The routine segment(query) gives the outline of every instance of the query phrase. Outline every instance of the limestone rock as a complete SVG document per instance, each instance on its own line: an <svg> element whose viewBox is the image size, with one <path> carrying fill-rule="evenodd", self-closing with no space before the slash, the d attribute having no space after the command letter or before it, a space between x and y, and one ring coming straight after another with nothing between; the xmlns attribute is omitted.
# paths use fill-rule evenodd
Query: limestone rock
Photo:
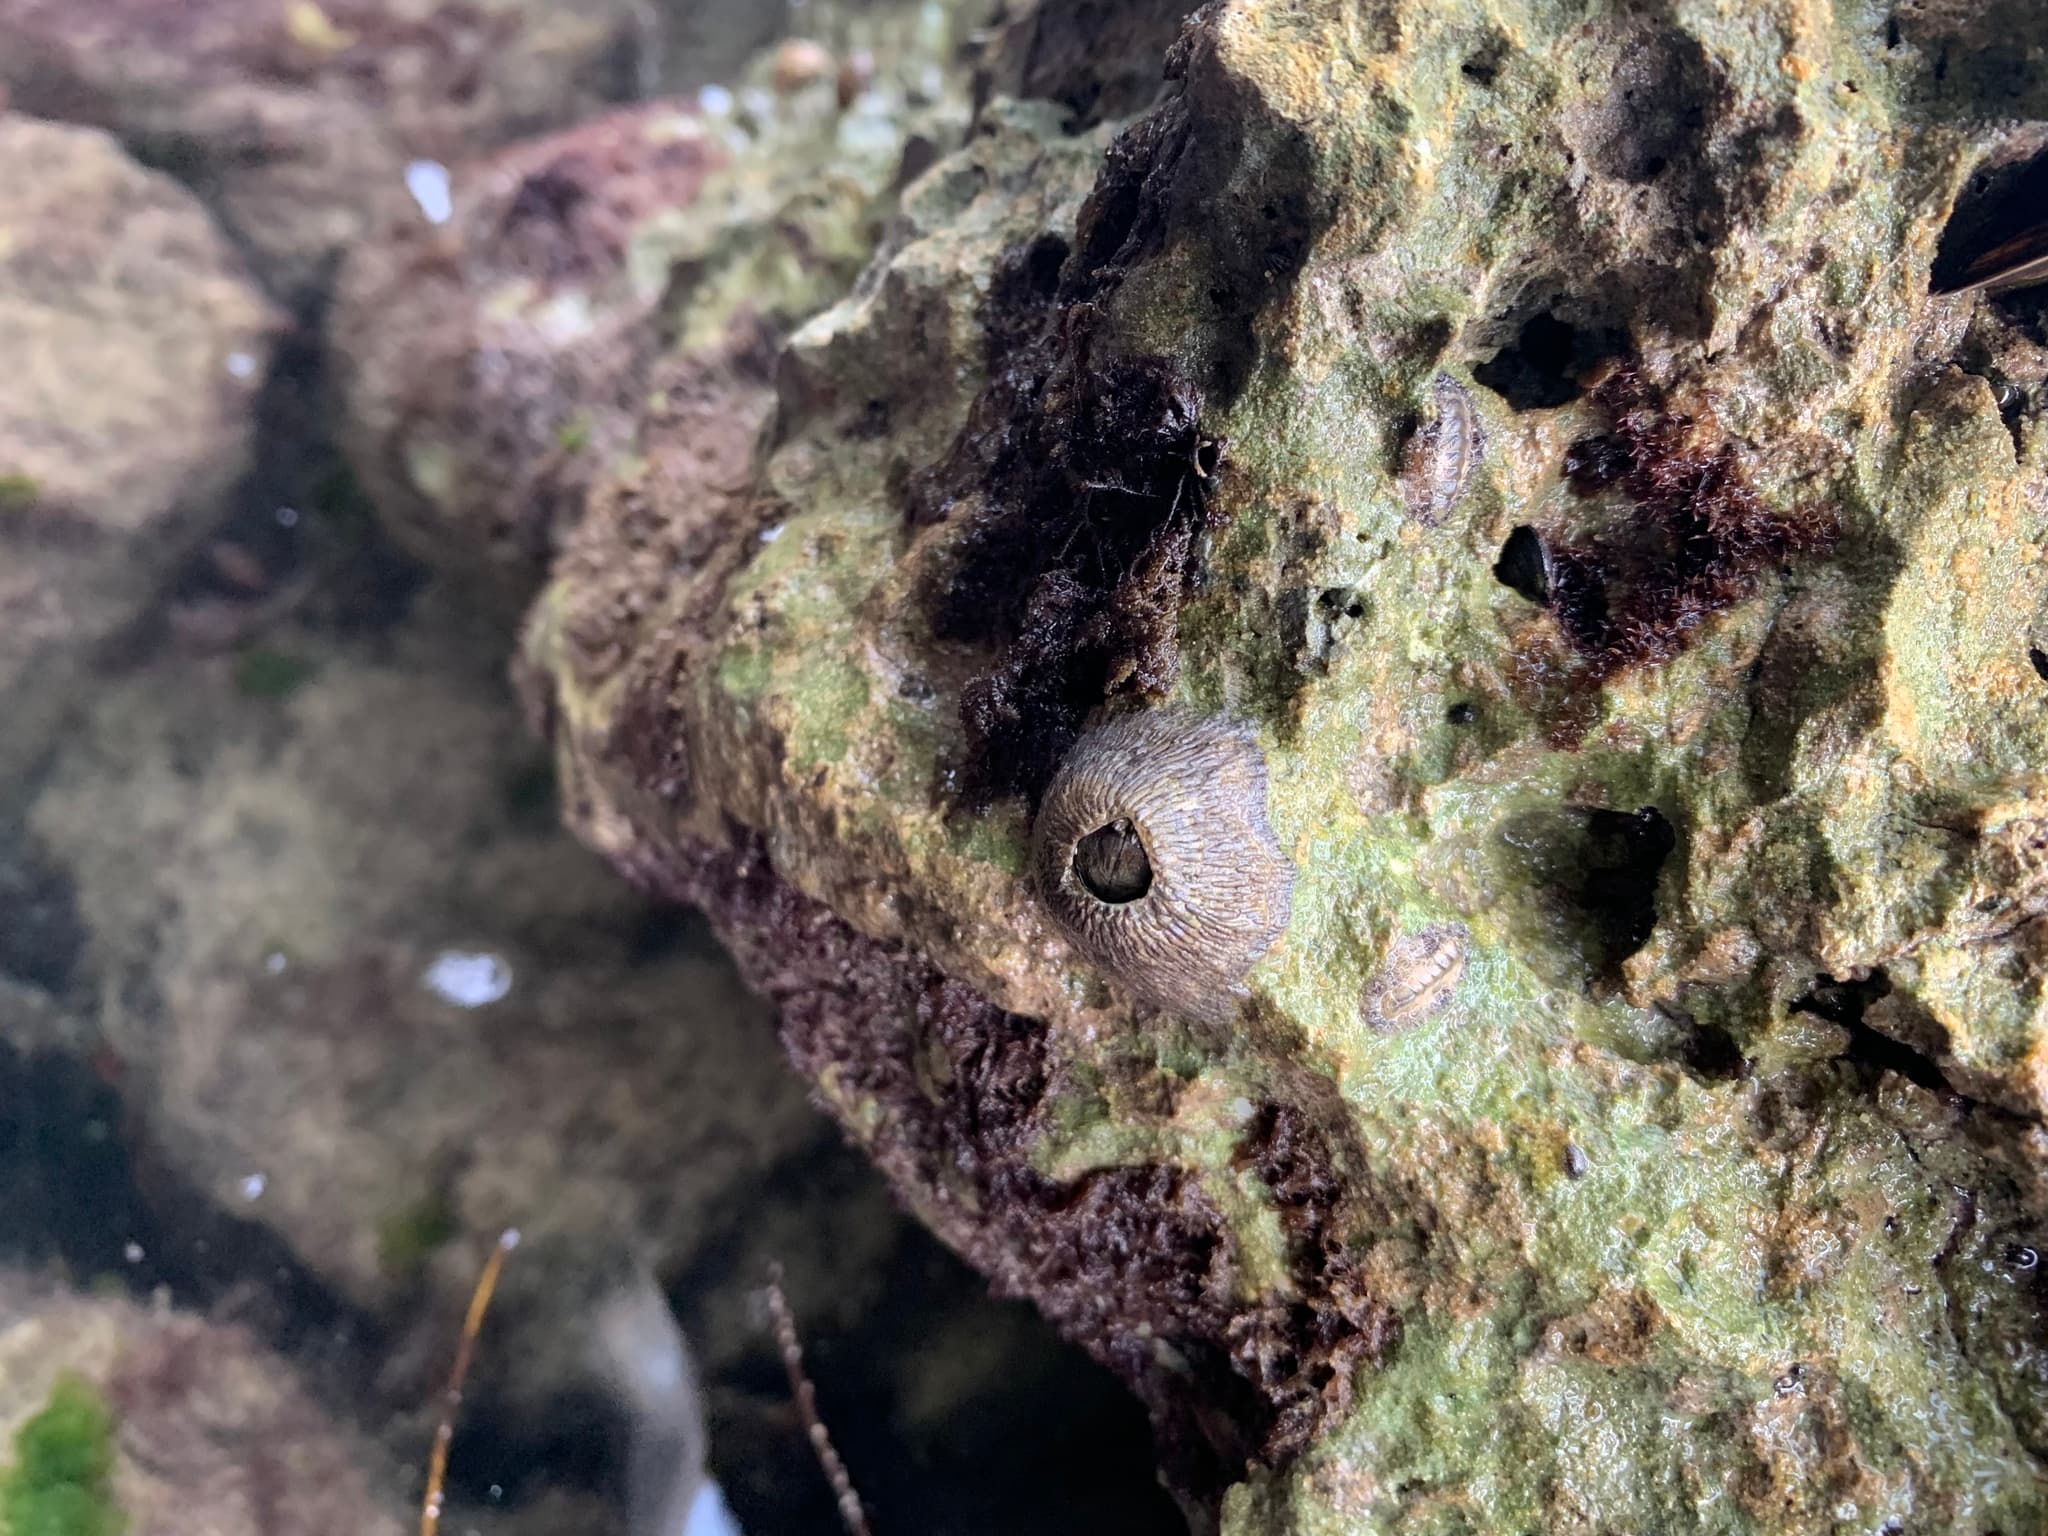
<svg viewBox="0 0 2048 1536"><path fill-rule="evenodd" d="M1152 1405L1168 1474L1200 1526L1242 1532L2026 1530L2048 1518L2044 1293L2048 686L2042 652L2048 467L2040 297L1930 295L1935 251L1978 169L2039 151L2045 35L2032 7L1989 0L1881 18L1853 4L1659 7L1218 0L1194 15L1161 64L1172 89L1134 122L1087 127L1070 104L987 103L968 142L904 189L895 233L848 296L794 333L774 369L773 428L738 485L692 467L707 427L642 420L666 467L605 483L530 624L521 675L559 757L571 825L643 886L702 904L781 1011L791 1054L916 1212L1006 1291L1030 1296ZM1082 730L1108 713L1169 706L1243 721L1267 757L1270 823L1296 869L1289 922L1225 1028L1148 1010L1059 938L1026 874L1035 800Z"/></svg>
<svg viewBox="0 0 2048 1536"><path fill-rule="evenodd" d="M133 164L105 134L0 114L0 355L8 360L0 381L0 716L0 787L17 785L76 690L83 669L101 646L137 616L224 509L224 496L249 456L252 401L269 355L276 318L195 199L168 179Z"/></svg>

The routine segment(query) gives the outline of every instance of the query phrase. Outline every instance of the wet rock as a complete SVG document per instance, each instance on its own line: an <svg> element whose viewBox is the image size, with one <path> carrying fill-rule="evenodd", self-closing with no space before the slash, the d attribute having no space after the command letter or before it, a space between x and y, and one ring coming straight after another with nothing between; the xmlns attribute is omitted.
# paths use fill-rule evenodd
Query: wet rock
<svg viewBox="0 0 2048 1536"><path fill-rule="evenodd" d="M454 216L441 230L402 220L362 248L347 268L332 326L343 385L347 449L382 514L407 545L447 571L488 575L516 601L528 598L579 515L591 484L634 460L634 424L650 396L660 401L676 354L751 359L757 375L778 339L849 285L882 233L880 195L900 169L912 134L953 132L958 112L925 104L921 80L938 44L892 39L888 70L843 101L829 70L812 79L627 110L456 168ZM866 30L882 29L897 16L881 7Z"/></svg>
<svg viewBox="0 0 2048 1536"><path fill-rule="evenodd" d="M62 1254L82 1272L148 1273L199 1299L254 1292L244 1309L353 1363L351 1403L395 1457L411 1461L429 1441L463 1309L483 1255L507 1226L520 1230L474 1371L451 1487L466 1516L496 1509L509 1528L614 1530L634 1428L596 1327L607 1299L651 1274L671 1294L715 1420L711 1466L754 1529L798 1528L831 1512L753 1297L774 1262L785 1269L828 1401L854 1420L864 1486L893 1501L984 1510L983 1531L1044 1529L1034 1490L1055 1489L1011 1416L1056 1410L1090 1426L1093 1493L1129 1530L1157 1529L1141 1426L1114 1384L1036 1329L1005 1322L977 1367L949 1380L962 1411L905 1419L934 1326L974 1334L991 1310L975 1278L934 1249L813 1105L779 1048L767 1005L746 991L698 918L652 907L558 829L546 769L503 685L501 638L448 592L429 588L397 625L348 635L286 620L259 643L297 663L291 688L249 692L234 656L153 655L106 685L54 766L31 817L43 866L66 871L88 939L69 998L110 1000L88 1023L29 987L1 988L0 1084L0 1143L25 1169L0 1195L17 1237Z"/></svg>
<svg viewBox="0 0 2048 1536"><path fill-rule="evenodd" d="M298 302L324 290L337 254L380 219L421 215L407 189L408 166L418 161L440 165L492 144L569 122L640 91L659 46L658 17L635 0L441 0L422 6L386 0L201 0L132 0L84 8L59 0L8 0L0 6L0 82L21 112L106 127L138 154L199 190L274 293Z"/></svg>
<svg viewBox="0 0 2048 1536"><path fill-rule="evenodd" d="M137 166L101 133L0 115L0 352L10 361L0 382L0 715L0 798L23 780L100 646L134 619L223 512L225 493L248 458L252 399L270 351L275 318L195 199L168 179Z"/></svg>
<svg viewBox="0 0 2048 1536"><path fill-rule="evenodd" d="M343 1530L394 1536L404 1528L395 1470L333 1416L314 1390L243 1328L125 1299L68 1295L19 1273L0 1273L0 1444L11 1444L20 1428L52 1405L78 1406L111 1422L111 1475L104 1489L125 1528L173 1536L311 1536Z"/></svg>
<svg viewBox="0 0 2048 1536"><path fill-rule="evenodd" d="M1069 109L1069 126L1085 126L1127 117L1151 104L1165 87L1165 56L1184 19L1195 7L1182 0L1139 0L1135 3L1102 4L1095 0L1004 0L991 19L975 80L976 99L985 102L996 97L1050 99Z"/></svg>
<svg viewBox="0 0 2048 1536"><path fill-rule="evenodd" d="M1867 26L1861 11L1679 5L1652 16L1396 3L1338 17L1283 0L1206 6L1161 63L1173 90L1134 122L1078 131L1074 104L987 103L971 141L904 189L896 231L850 294L790 337L774 367L774 424L738 485L691 469L692 429L666 443L664 472L604 484L529 626L520 675L558 757L570 825L643 887L700 904L781 1011L785 1044L848 1129L935 1232L1123 1375L1153 1408L1168 1476L1201 1526L1239 1532L1643 1529L1793 1531L2040 1524L2048 1318L2024 1256L2041 1248L2044 997L2042 562L2048 522L2039 403L1992 381L2040 342L2028 300L1929 295L1929 262L1976 166L2028 150L2048 103L2024 72L1956 71L1939 39L1990 24ZM1269 820L1296 873L1289 921L1224 1026L1148 1009L1061 939L1027 874L1035 802L1075 738L1107 714L1170 706L1245 722L1265 760ZM1456 496L1414 518L1409 450L1447 381L1471 410ZM1460 964L1396 1030L1372 1015L1413 934L1456 931ZM1495 578L1514 536L1535 550L1542 582Z"/></svg>
<svg viewBox="0 0 2048 1536"><path fill-rule="evenodd" d="M317 640L271 637L280 655L317 656L286 696L249 695L226 657L184 672L149 669L107 687L34 808L34 825L71 873L100 983L139 1002L105 1032L161 1157L215 1202L275 1229L327 1284L366 1312L416 1306L418 1285L443 1263L443 1296L466 1291L478 1243L516 1226L544 1249L552 1224L681 1263L718 1201L821 1133L799 1087L748 1040L766 1037L766 1015L703 937L651 925L644 907L525 802L549 793L481 637L446 607L433 604L379 647L317 651Z"/></svg>

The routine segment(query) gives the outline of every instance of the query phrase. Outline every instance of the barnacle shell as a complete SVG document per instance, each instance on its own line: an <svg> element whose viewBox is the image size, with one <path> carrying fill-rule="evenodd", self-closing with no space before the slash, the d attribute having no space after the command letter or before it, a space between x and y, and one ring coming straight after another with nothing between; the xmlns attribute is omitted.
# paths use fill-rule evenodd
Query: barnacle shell
<svg viewBox="0 0 2048 1536"><path fill-rule="evenodd" d="M1197 1021L1228 1022L1245 994L1244 977L1287 926L1294 872L1266 821L1266 761L1250 729L1241 723L1175 709L1115 718L1082 738L1062 764L1043 800L1034 829L1033 870L1039 892L1068 938L1144 1000Z"/></svg>
<svg viewBox="0 0 2048 1536"><path fill-rule="evenodd" d="M1437 374L1433 387L1435 414L1416 429L1403 450L1400 472L1403 493L1410 515L1427 527L1440 525L1464 493L1482 451L1483 439L1478 416L1469 394L1447 375Z"/></svg>
<svg viewBox="0 0 2048 1536"><path fill-rule="evenodd" d="M1365 990L1365 1012L1368 1023L1378 1029L1397 1030L1422 1021L1446 1002L1463 974L1467 951L1466 932L1452 924L1396 938Z"/></svg>

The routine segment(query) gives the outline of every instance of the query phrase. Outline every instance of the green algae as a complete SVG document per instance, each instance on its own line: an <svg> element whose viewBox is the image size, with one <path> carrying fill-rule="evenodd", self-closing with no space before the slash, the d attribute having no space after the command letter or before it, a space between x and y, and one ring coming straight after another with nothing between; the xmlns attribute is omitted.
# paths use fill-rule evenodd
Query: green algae
<svg viewBox="0 0 2048 1536"><path fill-rule="evenodd" d="M282 701L292 696L314 676L315 665L304 657L258 645L245 650L236 657L234 676L236 689L245 698L264 701Z"/></svg>
<svg viewBox="0 0 2048 1536"><path fill-rule="evenodd" d="M435 1192L390 1212L377 1224L378 1267L389 1278L403 1282L419 1274L433 1257L459 1230L457 1216L445 1196Z"/></svg>
<svg viewBox="0 0 2048 1536"><path fill-rule="evenodd" d="M37 505L40 493L38 483L29 476L16 473L0 473L0 516L32 510Z"/></svg>
<svg viewBox="0 0 2048 1536"><path fill-rule="evenodd" d="M114 1425L103 1396L81 1378L67 1376L57 1380L44 1407L21 1427L15 1436L13 1465L0 1473L0 1530L11 1536L119 1536L127 1524L113 1497Z"/></svg>

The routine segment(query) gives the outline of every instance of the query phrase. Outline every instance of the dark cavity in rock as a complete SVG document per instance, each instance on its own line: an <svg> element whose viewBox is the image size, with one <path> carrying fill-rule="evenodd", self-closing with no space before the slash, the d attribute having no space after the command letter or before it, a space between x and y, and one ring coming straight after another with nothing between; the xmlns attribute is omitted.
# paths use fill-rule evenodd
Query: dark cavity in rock
<svg viewBox="0 0 2048 1536"><path fill-rule="evenodd" d="M1677 844L1673 824L1655 807L1645 807L1631 813L1602 808L1593 810L1588 817L1582 880L1577 895L1580 907L1595 920L1603 951L1604 969L1611 974L1648 942L1657 921L1656 890L1662 866Z"/></svg>
<svg viewBox="0 0 2048 1536"><path fill-rule="evenodd" d="M1510 533L1493 568L1495 579L1529 601L1540 606L1547 604L1550 590L1549 560L1541 536L1530 525L1518 525Z"/></svg>
<svg viewBox="0 0 2048 1536"><path fill-rule="evenodd" d="M2048 152L2030 158L1980 169L1964 188L1938 245L1929 278L1933 293L1956 293L1978 288L1996 291L2048 281Z"/></svg>
<svg viewBox="0 0 2048 1536"><path fill-rule="evenodd" d="M1906 999L1896 998L1888 974L1879 967L1863 977L1818 976L1810 990L1791 1004L1791 1011L1809 1013L1843 1027L1848 1037L1843 1060L1868 1072L1872 1080L1889 1071L1935 1093L1956 1097L1959 1092L1935 1059L1949 1047L1947 1029ZM1868 1021L1873 1012L1881 1015L1884 1030Z"/></svg>
<svg viewBox="0 0 2048 1536"><path fill-rule="evenodd" d="M1498 395L1515 411L1556 408L1582 395L1581 377L1602 362L1622 354L1628 339L1617 331L1579 327L1546 310L1523 321L1514 341L1471 369L1474 381Z"/></svg>

